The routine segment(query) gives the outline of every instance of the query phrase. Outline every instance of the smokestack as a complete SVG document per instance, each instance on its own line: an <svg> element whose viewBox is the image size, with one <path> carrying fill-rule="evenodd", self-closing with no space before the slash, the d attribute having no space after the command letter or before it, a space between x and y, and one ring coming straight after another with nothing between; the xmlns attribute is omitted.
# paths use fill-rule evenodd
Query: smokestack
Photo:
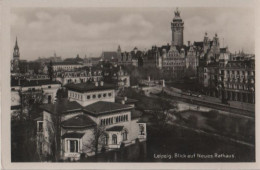
<svg viewBox="0 0 260 170"><path fill-rule="evenodd" d="M95 84L96 88L98 86L98 82L96 80Z"/></svg>
<svg viewBox="0 0 260 170"><path fill-rule="evenodd" d="M100 83L100 86L103 86L104 84L104 82L102 80Z"/></svg>
<svg viewBox="0 0 260 170"><path fill-rule="evenodd" d="M121 104L125 104L125 100L123 100L122 99Z"/></svg>
<svg viewBox="0 0 260 170"><path fill-rule="evenodd" d="M127 97L125 95L124 100L125 101L127 101Z"/></svg>

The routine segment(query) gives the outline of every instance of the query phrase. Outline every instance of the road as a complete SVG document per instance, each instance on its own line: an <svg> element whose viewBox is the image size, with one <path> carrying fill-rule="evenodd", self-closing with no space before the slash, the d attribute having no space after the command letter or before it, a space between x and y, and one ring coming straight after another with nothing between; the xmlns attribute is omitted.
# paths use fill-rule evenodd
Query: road
<svg viewBox="0 0 260 170"><path fill-rule="evenodd" d="M173 91L171 88L166 87L163 89L165 93L173 97L185 102L194 104L211 108L221 110L238 114L246 115L252 117L254 117L255 109L254 111L255 108L253 104L244 103L236 102L231 102L231 104L230 105L226 105L221 103L220 99L207 96L203 96L199 98L199 97L184 95L178 92Z"/></svg>

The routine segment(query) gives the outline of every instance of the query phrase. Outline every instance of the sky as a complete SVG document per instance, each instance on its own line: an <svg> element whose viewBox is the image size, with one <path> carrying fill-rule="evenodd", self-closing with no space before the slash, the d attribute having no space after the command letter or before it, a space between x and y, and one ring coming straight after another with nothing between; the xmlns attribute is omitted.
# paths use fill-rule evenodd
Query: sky
<svg viewBox="0 0 260 170"><path fill-rule="evenodd" d="M54 52L63 58L76 57L77 53L82 57L99 57L103 51L116 51L119 44L121 47L122 51L129 51L136 47L142 51L149 49L154 45L161 46L171 42L171 22L174 16L175 8L93 8L83 8L13 8L11 11L11 50L13 50L16 36L20 50L20 58L26 60L34 60L40 57L48 57L53 56ZM179 8L180 14L184 22L184 43L198 41L202 41L206 31L211 40L216 32L220 40L221 47L227 46L231 52L242 50L247 53L254 53L255 47L255 18L253 9L247 8L190 8L187 7L183 8Z"/></svg>

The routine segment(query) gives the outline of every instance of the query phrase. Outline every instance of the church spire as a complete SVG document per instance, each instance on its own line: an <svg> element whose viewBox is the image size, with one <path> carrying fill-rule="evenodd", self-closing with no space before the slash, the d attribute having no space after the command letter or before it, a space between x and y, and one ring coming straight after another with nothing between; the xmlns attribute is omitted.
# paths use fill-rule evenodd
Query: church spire
<svg viewBox="0 0 260 170"><path fill-rule="evenodd" d="M19 49L18 45L17 36L16 37L15 48L14 46L15 49Z"/></svg>

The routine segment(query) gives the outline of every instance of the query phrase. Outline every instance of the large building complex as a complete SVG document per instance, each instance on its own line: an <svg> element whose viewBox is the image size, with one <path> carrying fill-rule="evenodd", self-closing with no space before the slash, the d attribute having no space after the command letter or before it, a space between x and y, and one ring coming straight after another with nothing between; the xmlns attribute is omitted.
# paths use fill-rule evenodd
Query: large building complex
<svg viewBox="0 0 260 170"><path fill-rule="evenodd" d="M62 159L66 159L79 160L83 154L85 156L90 156L98 152L115 149L133 144L137 141L146 141L146 124L139 121L140 113L136 110L134 105L135 101L129 103L130 99L117 100L115 103L115 94L113 85L105 84L101 83L99 84L83 83L79 84L75 84L68 86L68 98L57 102L53 104L44 105L42 106L43 112L43 116L37 119L38 123L38 147L44 155L51 154L53 145L52 141L56 133L58 133L61 147L60 154ZM56 129L54 134L53 130L56 126L54 121L58 116L61 126L60 130Z"/></svg>

